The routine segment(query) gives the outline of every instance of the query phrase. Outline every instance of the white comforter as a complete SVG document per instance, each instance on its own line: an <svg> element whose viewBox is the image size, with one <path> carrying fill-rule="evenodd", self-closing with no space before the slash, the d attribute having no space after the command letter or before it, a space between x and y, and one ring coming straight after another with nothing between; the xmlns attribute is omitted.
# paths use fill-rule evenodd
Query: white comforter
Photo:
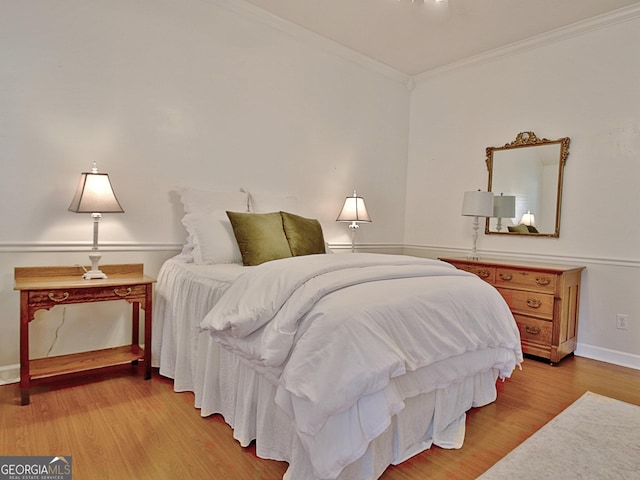
<svg viewBox="0 0 640 480"><path fill-rule="evenodd" d="M201 327L211 331L215 339L273 377L278 383L277 403L289 414L302 441L309 452L315 472L321 478L335 478L344 466L360 456L370 440L384 431L393 415L403 408L402 398L392 389L392 379L438 364L442 360L485 349L496 350L494 364L484 365L480 362L459 362L459 373L441 375L442 381L453 382L482 369L497 368L501 377L509 376L522 357L518 330L507 305L495 289L475 276L456 269L444 262L405 256L369 254L341 254L297 257L269 262L250 269L235 281L201 323ZM358 430L339 440L328 438L327 432L336 421L354 424Z"/></svg>

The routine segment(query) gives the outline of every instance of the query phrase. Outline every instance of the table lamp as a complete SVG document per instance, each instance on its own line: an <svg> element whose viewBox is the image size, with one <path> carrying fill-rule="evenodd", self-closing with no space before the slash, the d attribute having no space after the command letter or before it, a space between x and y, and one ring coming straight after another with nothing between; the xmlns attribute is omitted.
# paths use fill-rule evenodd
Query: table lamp
<svg viewBox="0 0 640 480"><path fill-rule="evenodd" d="M113 191L108 174L103 173L99 173L95 161L91 172L85 172L81 173L79 183L76 191L68 210L77 213L90 213L93 220L93 244L91 252L89 256L91 263L91 270L84 273L83 278L88 280L93 279L104 279L108 276L98 268L101 255L98 248L98 229L99 221L103 213L123 213L124 211L118 201Z"/></svg>
<svg viewBox="0 0 640 480"><path fill-rule="evenodd" d="M351 230L352 244L351 252L355 252L355 232L359 227L358 223L371 223L372 221L369 216L366 209L365 203L363 198L358 196L354 189L353 196L346 197L344 204L336 220L340 222L351 222L349 226Z"/></svg>

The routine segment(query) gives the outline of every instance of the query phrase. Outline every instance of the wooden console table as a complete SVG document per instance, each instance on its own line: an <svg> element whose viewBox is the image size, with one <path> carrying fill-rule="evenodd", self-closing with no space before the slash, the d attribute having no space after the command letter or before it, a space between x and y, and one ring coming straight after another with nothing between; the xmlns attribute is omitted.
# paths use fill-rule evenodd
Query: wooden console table
<svg viewBox="0 0 640 480"><path fill-rule="evenodd" d="M548 359L552 365L564 357L574 352L577 342L578 314L580 294L581 272L586 267L490 259L471 260L460 258L440 258L458 268L475 274L495 287L504 298L513 314L520 331L523 353Z"/></svg>
<svg viewBox="0 0 640 480"><path fill-rule="evenodd" d="M60 375L137 362L142 359L145 369L145 379L151 379L152 294L154 279L143 274L143 264L125 264L123 265L101 265L100 269L108 275L107 279L83 280L82 275L84 271L81 267L33 267L15 268L14 276L15 282L14 290L20 291L20 379L21 405L27 405L30 401L30 388L32 381ZM132 339L130 345L87 352L35 359L30 359L29 350L29 325L38 310L48 310L58 305L62 305L108 301L124 300L132 304ZM144 349L139 344L139 319L140 307L144 309Z"/></svg>

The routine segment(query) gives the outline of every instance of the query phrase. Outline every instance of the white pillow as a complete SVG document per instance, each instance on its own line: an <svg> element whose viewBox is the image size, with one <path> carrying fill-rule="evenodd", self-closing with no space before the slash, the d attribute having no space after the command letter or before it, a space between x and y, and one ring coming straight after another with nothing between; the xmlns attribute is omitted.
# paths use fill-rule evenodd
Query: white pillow
<svg viewBox="0 0 640 480"><path fill-rule="evenodd" d="M193 239L193 247L192 254L194 263L201 264L242 263L242 257L235 238L231 224L225 211L216 210L212 212L187 214L183 217L182 222Z"/></svg>
<svg viewBox="0 0 640 480"><path fill-rule="evenodd" d="M176 190L180 196L182 202L186 213L198 213L216 211L216 210L223 211L229 210L233 211L248 212L248 196L246 192L239 191L237 192L222 192L210 191L188 188L180 188Z"/></svg>
<svg viewBox="0 0 640 480"><path fill-rule="evenodd" d="M290 213L299 214L298 209L298 198L292 195L275 195L255 193L249 193L249 200L250 212L259 213L266 213L282 211Z"/></svg>
<svg viewBox="0 0 640 480"><path fill-rule="evenodd" d="M216 211L224 211L228 210L244 212L248 212L248 195L245 191L233 192L224 192L210 191L184 187L175 189L179 195L186 214L195 213L202 213ZM194 257L194 243L193 236L190 231L182 250L182 255ZM195 252L196 256L199 257L199 253ZM191 259L195 261L196 257Z"/></svg>

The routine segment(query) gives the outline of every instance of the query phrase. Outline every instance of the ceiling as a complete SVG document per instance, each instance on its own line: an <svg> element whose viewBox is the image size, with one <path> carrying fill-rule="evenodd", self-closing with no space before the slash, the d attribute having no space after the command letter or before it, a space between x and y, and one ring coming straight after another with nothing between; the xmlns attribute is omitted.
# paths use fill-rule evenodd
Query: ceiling
<svg viewBox="0 0 640 480"><path fill-rule="evenodd" d="M519 41L633 4L640 3L640 0L444 0L439 2L433 0L244 0L276 16L289 21L361 53L408 75L414 75L487 51Z"/></svg>

